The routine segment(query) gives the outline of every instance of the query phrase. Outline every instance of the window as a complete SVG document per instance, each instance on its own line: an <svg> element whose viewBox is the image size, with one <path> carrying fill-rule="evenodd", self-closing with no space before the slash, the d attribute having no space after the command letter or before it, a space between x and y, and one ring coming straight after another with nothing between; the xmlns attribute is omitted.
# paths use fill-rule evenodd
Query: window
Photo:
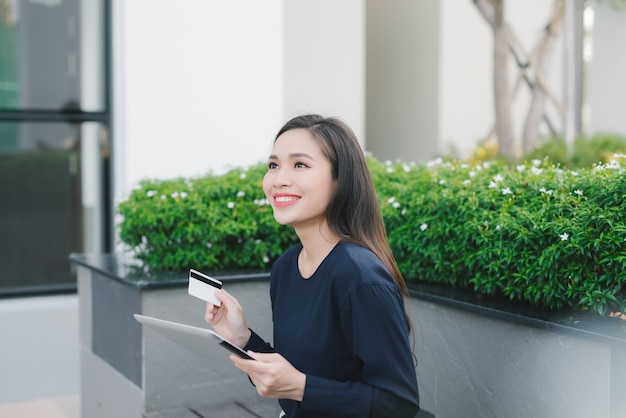
<svg viewBox="0 0 626 418"><path fill-rule="evenodd" d="M0 296L76 290L76 279L67 260L71 252L103 252L110 249L110 162L111 136L109 64L110 0L0 0Z"/></svg>

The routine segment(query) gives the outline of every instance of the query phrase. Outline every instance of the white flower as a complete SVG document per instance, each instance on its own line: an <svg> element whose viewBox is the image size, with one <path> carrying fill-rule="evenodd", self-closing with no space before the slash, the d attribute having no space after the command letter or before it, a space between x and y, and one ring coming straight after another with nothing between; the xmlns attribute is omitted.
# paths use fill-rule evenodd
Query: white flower
<svg viewBox="0 0 626 418"><path fill-rule="evenodd" d="M579 190L574 190L574 193L580 196L584 195L583 194L583 191L578 189Z"/></svg>
<svg viewBox="0 0 626 418"><path fill-rule="evenodd" d="M395 170L391 167L387 167L386 172L389 173L393 173L394 171Z"/></svg>
<svg viewBox="0 0 626 418"><path fill-rule="evenodd" d="M266 199L256 199L252 202L255 204L259 206L269 205L269 201Z"/></svg>
<svg viewBox="0 0 626 418"><path fill-rule="evenodd" d="M244 172L240 174L240 179L245 179L247 176L248 175Z"/></svg>
<svg viewBox="0 0 626 418"><path fill-rule="evenodd" d="M578 172L574 171L571 171L571 174L574 176L578 176Z"/></svg>
<svg viewBox="0 0 626 418"><path fill-rule="evenodd" d="M262 243L262 240L260 239L256 239L255 242L256 246L257 245Z"/></svg>
<svg viewBox="0 0 626 418"><path fill-rule="evenodd" d="M391 196L393 197L391 197L386 201L391 204L391 203L395 202L395 197Z"/></svg>
<svg viewBox="0 0 626 418"><path fill-rule="evenodd" d="M426 223L424 223L420 225L421 232L422 231L424 231L428 228L428 224Z"/></svg>
<svg viewBox="0 0 626 418"><path fill-rule="evenodd" d="M401 215L405 215L407 211L405 210L407 209L403 209L401 212Z"/></svg>
<svg viewBox="0 0 626 418"><path fill-rule="evenodd" d="M206 246L208 249L212 248L213 244L211 242L207 242L206 245Z"/></svg>
<svg viewBox="0 0 626 418"><path fill-rule="evenodd" d="M474 171L470 171L469 174L470 178L472 178L476 176L476 173Z"/></svg>
<svg viewBox="0 0 626 418"><path fill-rule="evenodd" d="M434 160L428 161L426 164L427 167L433 167L437 165L440 165L442 162L443 161L442 158L437 158Z"/></svg>
<svg viewBox="0 0 626 418"><path fill-rule="evenodd" d="M188 194L185 192L173 192L171 195L172 198L176 199L180 197L181 198L186 198Z"/></svg>
<svg viewBox="0 0 626 418"><path fill-rule="evenodd" d="M497 229L498 231L501 229L501 225L497 225L496 227L496 231Z"/></svg>
<svg viewBox="0 0 626 418"><path fill-rule="evenodd" d="M522 172L525 170L525 166L523 165L517 165L516 167L517 171L521 173Z"/></svg>
<svg viewBox="0 0 626 418"><path fill-rule="evenodd" d="M489 186L490 190L492 188L496 188L498 187L496 182L492 181L493 182L490 182Z"/></svg>
<svg viewBox="0 0 626 418"><path fill-rule="evenodd" d="M157 192L154 190L150 190L146 192L146 196L148 197L152 197L156 195Z"/></svg>
<svg viewBox="0 0 626 418"><path fill-rule="evenodd" d="M443 185L447 182L443 179L439 180L439 185Z"/></svg>
<svg viewBox="0 0 626 418"><path fill-rule="evenodd" d="M547 190L543 187L542 186L539 190L541 193L549 195L553 195L553 190Z"/></svg>
<svg viewBox="0 0 626 418"><path fill-rule="evenodd" d="M499 182L503 181L504 178L503 177L501 174L497 174L494 178L494 182L498 183Z"/></svg>
<svg viewBox="0 0 626 418"><path fill-rule="evenodd" d="M467 185L471 184L471 180L464 180L463 183L465 185Z"/></svg>
<svg viewBox="0 0 626 418"><path fill-rule="evenodd" d="M542 161L538 159L534 159L532 160L532 164L535 168L536 167L540 166L542 162L540 162Z"/></svg>
<svg viewBox="0 0 626 418"><path fill-rule="evenodd" d="M512 195L513 193L510 188L506 188L502 189L502 194L505 195L509 194Z"/></svg>
<svg viewBox="0 0 626 418"><path fill-rule="evenodd" d="M235 203L231 201L229 202L228 202L227 206L229 209L233 209L235 205Z"/></svg>
<svg viewBox="0 0 626 418"><path fill-rule="evenodd" d="M265 256L263 258L263 262L267 264L268 262L269 264L269 257Z"/></svg>
<svg viewBox="0 0 626 418"><path fill-rule="evenodd" d="M566 232L560 235L559 236L562 241L564 241L568 240L569 236L570 235Z"/></svg>
<svg viewBox="0 0 626 418"><path fill-rule="evenodd" d="M393 202L392 206L397 209L398 208L400 207L400 204L397 202Z"/></svg>
<svg viewBox="0 0 626 418"><path fill-rule="evenodd" d="M238 191L237 193L237 197L243 197L245 196L245 192L241 191Z"/></svg>
<svg viewBox="0 0 626 418"><path fill-rule="evenodd" d="M611 159L607 165L606 167L610 169L620 168L621 167L620 163L616 160L615 159Z"/></svg>

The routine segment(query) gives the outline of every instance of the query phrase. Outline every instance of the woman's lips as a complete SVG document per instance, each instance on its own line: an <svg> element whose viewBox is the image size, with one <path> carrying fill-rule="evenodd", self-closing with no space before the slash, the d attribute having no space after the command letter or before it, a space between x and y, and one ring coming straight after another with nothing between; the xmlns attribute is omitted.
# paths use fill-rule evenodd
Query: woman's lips
<svg viewBox="0 0 626 418"><path fill-rule="evenodd" d="M289 194L276 194L274 195L273 196L273 202L275 207L284 207L292 204L300 199L300 196Z"/></svg>

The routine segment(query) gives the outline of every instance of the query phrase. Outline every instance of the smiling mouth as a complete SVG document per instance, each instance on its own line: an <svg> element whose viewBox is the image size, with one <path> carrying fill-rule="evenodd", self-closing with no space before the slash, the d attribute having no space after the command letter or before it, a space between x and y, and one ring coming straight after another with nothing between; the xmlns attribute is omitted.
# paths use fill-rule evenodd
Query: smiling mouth
<svg viewBox="0 0 626 418"><path fill-rule="evenodd" d="M277 202L280 203L286 203L298 200L299 198L300 197L292 196L277 196L273 199Z"/></svg>
<svg viewBox="0 0 626 418"><path fill-rule="evenodd" d="M280 208L289 206L300 199L300 196L292 195L276 195L273 199L273 206L276 208Z"/></svg>

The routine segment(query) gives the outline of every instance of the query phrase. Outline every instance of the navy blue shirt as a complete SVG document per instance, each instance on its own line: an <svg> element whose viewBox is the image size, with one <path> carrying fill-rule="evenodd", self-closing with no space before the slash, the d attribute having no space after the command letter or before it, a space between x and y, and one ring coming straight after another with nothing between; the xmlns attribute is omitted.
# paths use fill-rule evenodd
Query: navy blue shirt
<svg viewBox="0 0 626 418"><path fill-rule="evenodd" d="M282 355L295 367L307 375L303 401L279 400L288 417L414 417L418 410L419 399L414 361L409 340L402 296L392 277L380 259L369 250L354 244L342 242L335 246L309 279L302 278L298 268L298 254L303 246L297 244L281 256L271 268L270 293L273 312L274 336L274 350ZM271 351L271 347L253 332L250 340L245 348L258 352Z"/></svg>

